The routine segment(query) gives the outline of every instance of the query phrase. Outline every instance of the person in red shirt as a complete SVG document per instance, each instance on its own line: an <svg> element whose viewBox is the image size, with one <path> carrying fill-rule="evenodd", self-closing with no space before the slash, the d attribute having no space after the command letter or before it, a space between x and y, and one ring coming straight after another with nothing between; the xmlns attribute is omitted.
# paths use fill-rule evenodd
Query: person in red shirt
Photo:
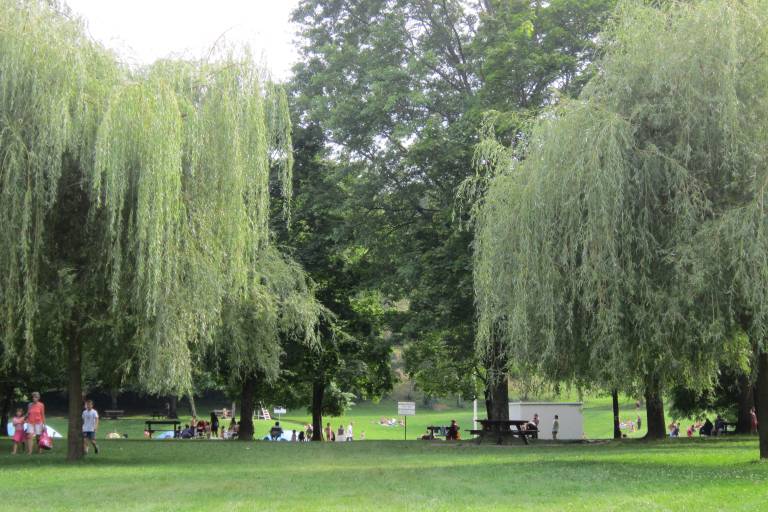
<svg viewBox="0 0 768 512"><path fill-rule="evenodd" d="M45 409L44 405L40 400L40 394L37 392L32 392L32 402L28 404L27 419L27 451L31 456L33 448L33 441L36 440L39 442L39 438L45 430ZM38 444L38 453L42 453L42 450Z"/></svg>

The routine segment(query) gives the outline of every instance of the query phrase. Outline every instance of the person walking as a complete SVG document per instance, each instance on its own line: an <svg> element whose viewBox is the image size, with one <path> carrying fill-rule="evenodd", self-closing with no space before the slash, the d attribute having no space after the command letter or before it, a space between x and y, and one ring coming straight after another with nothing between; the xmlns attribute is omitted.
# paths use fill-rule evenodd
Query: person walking
<svg viewBox="0 0 768 512"><path fill-rule="evenodd" d="M13 434L13 443L12 454L15 455L18 453L19 449L24 450L25 435L24 428L25 419L23 409L18 408L12 420Z"/></svg>
<svg viewBox="0 0 768 512"><path fill-rule="evenodd" d="M85 409L82 414L83 426L82 425L84 452L87 454L89 450L89 442L93 446L95 454L99 454L99 448L96 442L96 434L99 423L99 419L98 412L94 409L92 400L86 400L85 405Z"/></svg>
<svg viewBox="0 0 768 512"><path fill-rule="evenodd" d="M555 414L552 426L552 438L553 440L557 440L557 436L559 431L560 424L559 423L559 416Z"/></svg>
<svg viewBox="0 0 768 512"><path fill-rule="evenodd" d="M40 400L40 396L39 392L32 392L32 402L28 404L27 419L27 451L31 456L33 449L33 442L37 441L38 445L37 453L42 453L42 449L39 444L39 438L45 430L45 409L44 405Z"/></svg>

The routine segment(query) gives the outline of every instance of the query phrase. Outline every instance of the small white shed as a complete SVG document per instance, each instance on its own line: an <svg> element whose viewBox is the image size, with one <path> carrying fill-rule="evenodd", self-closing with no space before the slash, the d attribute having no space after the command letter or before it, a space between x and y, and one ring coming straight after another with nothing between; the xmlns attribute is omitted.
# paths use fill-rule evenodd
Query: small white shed
<svg viewBox="0 0 768 512"><path fill-rule="evenodd" d="M509 418L513 420L531 420L536 413L539 417L539 439L552 439L552 426L555 414L559 416L559 428L558 439L567 440L583 439L583 427L582 402L561 403L551 402L509 402Z"/></svg>

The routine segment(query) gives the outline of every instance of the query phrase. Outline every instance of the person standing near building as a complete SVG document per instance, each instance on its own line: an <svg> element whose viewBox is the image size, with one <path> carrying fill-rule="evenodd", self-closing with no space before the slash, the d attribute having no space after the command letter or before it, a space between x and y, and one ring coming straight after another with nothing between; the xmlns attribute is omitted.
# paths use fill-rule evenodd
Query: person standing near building
<svg viewBox="0 0 768 512"><path fill-rule="evenodd" d="M27 452L31 455L34 440L38 441L38 453L42 453L42 449L39 444L39 438L45 430L45 409L44 405L40 400L40 396L39 392L32 392L32 402L28 404L27 419Z"/></svg>
<svg viewBox="0 0 768 512"><path fill-rule="evenodd" d="M99 452L99 448L96 442L96 433L98 428L99 420L98 412L94 409L92 400L86 400L85 405L85 409L82 414L83 426L82 428L83 434L84 451L87 455L89 448L89 441L97 455Z"/></svg>
<svg viewBox="0 0 768 512"><path fill-rule="evenodd" d="M555 414L552 426L552 438L553 440L557 440L557 436L559 431L559 416Z"/></svg>

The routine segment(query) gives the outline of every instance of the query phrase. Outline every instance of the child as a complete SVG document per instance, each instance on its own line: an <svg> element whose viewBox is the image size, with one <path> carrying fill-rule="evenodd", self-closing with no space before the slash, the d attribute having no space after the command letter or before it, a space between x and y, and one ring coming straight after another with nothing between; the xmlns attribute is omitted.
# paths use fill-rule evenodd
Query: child
<svg viewBox="0 0 768 512"><path fill-rule="evenodd" d="M93 407L93 402L90 400L86 400L85 405L85 409L82 414L83 424L82 431L83 429L83 440L85 453L87 454L89 449L88 445L89 441L94 448L95 453L99 454L99 448L96 442L96 432L98 427L99 419L98 413Z"/></svg>
<svg viewBox="0 0 768 512"><path fill-rule="evenodd" d="M552 438L553 440L557 440L557 435L559 431L559 416L555 414L552 426Z"/></svg>
<svg viewBox="0 0 768 512"><path fill-rule="evenodd" d="M25 437L24 427L25 419L23 409L18 408L15 415L12 420L12 425L14 430L12 454L16 455L20 446L23 451L24 447Z"/></svg>

